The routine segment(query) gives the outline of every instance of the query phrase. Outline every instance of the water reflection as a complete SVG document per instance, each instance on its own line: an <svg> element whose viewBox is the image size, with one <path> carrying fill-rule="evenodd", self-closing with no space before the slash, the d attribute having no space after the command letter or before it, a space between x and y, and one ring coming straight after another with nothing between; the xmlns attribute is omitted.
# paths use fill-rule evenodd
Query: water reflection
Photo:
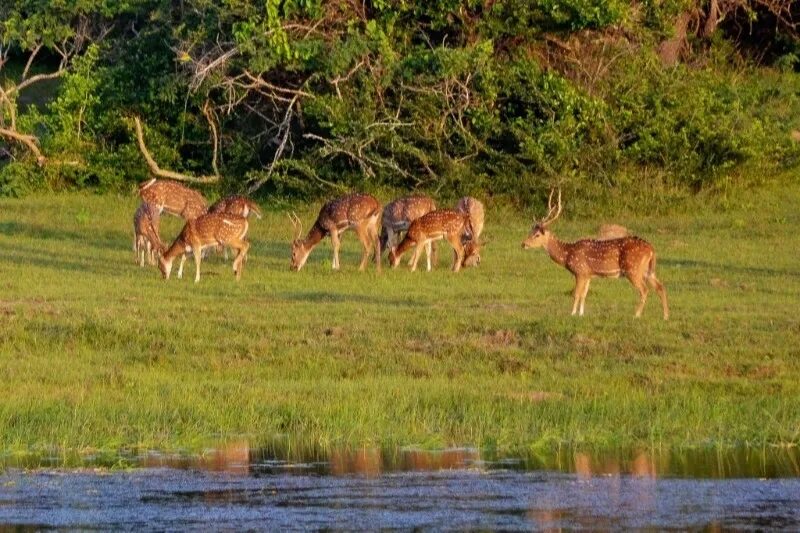
<svg viewBox="0 0 800 533"><path fill-rule="evenodd" d="M632 476L646 481L662 477L699 478L775 478L800 477L800 450L796 447L651 449L579 449L568 447L533 452L515 457L466 447L431 450L412 448L351 447L331 448L284 439L255 444L247 439L236 439L222 442L199 454L167 454L149 450L129 450L118 453L69 454L55 452L0 458L0 469L11 467L31 468L52 467L162 467L220 472L241 475L290 471L334 476L351 475L374 477L384 473L473 469L482 470L555 471L573 474L582 482L601 477Z"/></svg>
<svg viewBox="0 0 800 533"><path fill-rule="evenodd" d="M198 455L187 455L173 454L167 455L155 452L148 452L142 455L137 462L137 466L149 468L167 467L181 469L195 469L216 472L244 475L249 473L251 463L249 442L245 440L223 442L218 446Z"/></svg>

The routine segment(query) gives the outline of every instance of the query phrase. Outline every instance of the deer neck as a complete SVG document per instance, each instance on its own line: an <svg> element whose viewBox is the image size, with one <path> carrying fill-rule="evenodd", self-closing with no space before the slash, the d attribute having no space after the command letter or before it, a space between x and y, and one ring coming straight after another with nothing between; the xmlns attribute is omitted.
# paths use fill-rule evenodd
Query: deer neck
<svg viewBox="0 0 800 533"><path fill-rule="evenodd" d="M183 239L179 237L173 243L166 251L163 255L164 261L169 263L177 257L185 252L186 244Z"/></svg>
<svg viewBox="0 0 800 533"><path fill-rule="evenodd" d="M303 242L303 247L308 250L314 247L324 238L325 234L324 230L316 223L310 230Z"/></svg>
<svg viewBox="0 0 800 533"><path fill-rule="evenodd" d="M545 247L549 255L554 262L562 266L565 266L567 259L569 245L558 240L555 236L551 234L547 241Z"/></svg>

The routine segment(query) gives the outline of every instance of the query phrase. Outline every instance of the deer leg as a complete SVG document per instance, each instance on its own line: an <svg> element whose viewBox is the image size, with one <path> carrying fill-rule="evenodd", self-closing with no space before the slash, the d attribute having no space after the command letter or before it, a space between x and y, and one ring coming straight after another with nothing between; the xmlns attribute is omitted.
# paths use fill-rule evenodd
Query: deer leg
<svg viewBox="0 0 800 533"><path fill-rule="evenodd" d="M454 260L452 268L452 272L458 272L462 265L464 257L464 249L463 245L461 241L460 235L456 234L452 234L447 236L447 238L453 248L454 252Z"/></svg>
<svg viewBox="0 0 800 533"><path fill-rule="evenodd" d="M426 241L422 241L417 244L415 250L412 257L411 268L412 272L416 270L418 261L422 251L424 249Z"/></svg>
<svg viewBox="0 0 800 533"><path fill-rule="evenodd" d="M339 258L340 236L338 231L335 227L330 233L331 240L333 249L333 254L332 267L335 271L339 269Z"/></svg>
<svg viewBox="0 0 800 533"><path fill-rule="evenodd" d="M250 246L249 242L243 239L236 242L232 242L230 245L237 250L237 254L233 261L233 268L237 281L240 280L243 269L246 256Z"/></svg>
<svg viewBox="0 0 800 533"><path fill-rule="evenodd" d="M196 269L195 283L198 283L200 279L200 267L202 259L202 246L198 246L192 245L193 254L195 259Z"/></svg>
<svg viewBox="0 0 800 533"><path fill-rule="evenodd" d="M573 305L571 315L575 316L577 314L580 302L583 292L583 287L586 282L586 278L576 276L576 282L573 293Z"/></svg>
<svg viewBox="0 0 800 533"><path fill-rule="evenodd" d="M584 316L584 309L586 297L587 296L591 280L591 278L588 278L585 283L584 288L581 295L579 312L579 316Z"/></svg>
<svg viewBox="0 0 800 533"><path fill-rule="evenodd" d="M434 242L430 241L426 243L426 251L427 267L427 271L430 272L432 268L431 260L433 243Z"/></svg>
<svg viewBox="0 0 800 533"><path fill-rule="evenodd" d="M180 279L182 278L184 264L186 260L186 253L182 253L181 260L179 266L177 277Z"/></svg>
<svg viewBox="0 0 800 533"><path fill-rule="evenodd" d="M645 306L648 294L648 288L643 275L637 273L633 273L629 278L632 283L639 293L640 297L640 301L636 309L635 316L637 318L641 317L643 310Z"/></svg>
<svg viewBox="0 0 800 533"><path fill-rule="evenodd" d="M368 234L372 241L374 248L374 252L376 267L376 269L379 273L381 270L381 244L378 226L379 222L379 218L376 216L372 221L368 229Z"/></svg>
<svg viewBox="0 0 800 533"><path fill-rule="evenodd" d="M663 285L656 277L654 273L650 273L646 278L650 285L657 293L661 301L662 305L663 314L664 320L669 320L669 311L667 298L666 291Z"/></svg>
<svg viewBox="0 0 800 533"><path fill-rule="evenodd" d="M359 271L363 271L366 267L369 260L370 248L370 240L368 232L368 228L360 225L356 225L355 229L357 236L362 246L362 255L361 260L359 266Z"/></svg>

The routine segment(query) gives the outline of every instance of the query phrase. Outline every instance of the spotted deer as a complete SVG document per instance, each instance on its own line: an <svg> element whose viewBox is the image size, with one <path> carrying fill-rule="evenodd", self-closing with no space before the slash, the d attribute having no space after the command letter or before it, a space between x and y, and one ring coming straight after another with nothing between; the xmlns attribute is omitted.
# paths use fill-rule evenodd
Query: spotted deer
<svg viewBox="0 0 800 533"><path fill-rule="evenodd" d="M436 209L435 201L429 197L421 195L413 195L394 200L384 207L381 219L382 228L380 238L381 250L391 249L398 245L403 232L407 231L411 223L422 216ZM435 263L435 257L436 251L432 242L426 246L426 251L428 270L431 270L431 262L433 257Z"/></svg>
<svg viewBox="0 0 800 533"><path fill-rule="evenodd" d="M305 238L302 238L302 224L296 215L290 216L296 233L291 245L291 257L290 268L298 272L304 265L314 247L326 236L330 236L333 249L332 269L340 269L339 252L341 236L347 229L354 229L363 248L359 269L363 271L369 262L370 249L374 247L376 269L380 271L381 256L378 229L381 207L378 201L372 195L356 193L344 196L330 201L322 207L316 220Z"/></svg>
<svg viewBox="0 0 800 533"><path fill-rule="evenodd" d="M237 195L233 195L221 199L214 203L208 210L209 212L234 214L248 219L251 213L261 220L262 216L261 210L255 202L243 196Z"/></svg>
<svg viewBox="0 0 800 533"><path fill-rule="evenodd" d="M135 260L139 263L140 267L144 266L146 259L149 265L154 265L156 261L156 256L162 253L164 247L159 235L160 217L159 210L146 202L142 202L135 212L133 219L134 236L133 247L135 254Z"/></svg>
<svg viewBox="0 0 800 533"><path fill-rule="evenodd" d="M399 265L402 255L411 248L416 247L409 262L412 271L416 270L418 259L423 249L430 243L444 238L450 243L454 251L453 272L459 272L464 259L464 249L463 240L471 240L473 234L469 216L454 210L444 209L429 212L411 223L405 236L399 246L392 248L389 254L390 265L395 268Z"/></svg>
<svg viewBox="0 0 800 533"><path fill-rule="evenodd" d="M210 247L227 246L236 250L237 254L233 262L233 270L238 281L241 277L244 261L250 246L246 238L249 225L247 219L241 216L223 213L207 213L187 222L179 235L159 260L159 266L164 278L169 279L174 259L181 255L181 264L179 268L178 278L182 276L183 265L187 253L191 252L195 259L196 269L195 283L200 281L200 266L202 258L202 249Z"/></svg>
<svg viewBox="0 0 800 533"><path fill-rule="evenodd" d="M160 212L165 211L173 215L181 217L187 220L192 220L207 212L207 203L204 197L198 192L172 180L158 179L153 178L139 185L139 194L143 201L157 208Z"/></svg>
<svg viewBox="0 0 800 533"><path fill-rule="evenodd" d="M481 260L480 254L480 250L483 244L480 239L484 223L484 206L480 201L472 197L462 197L458 202L456 206L456 211L469 215L473 231L473 238L464 242L465 254L463 264L464 267L470 267L479 265Z"/></svg>
<svg viewBox="0 0 800 533"><path fill-rule="evenodd" d="M226 213L241 216L247 219L252 213L256 218L261 219L262 215L260 208L255 202L243 196L237 195L233 195L221 199L211 205L207 212L218 213ZM224 257L224 261L228 261L228 253L227 248L221 246Z"/></svg>
<svg viewBox="0 0 800 533"><path fill-rule="evenodd" d="M559 190L557 206L552 204L553 191L551 191L548 202L548 214L539 221L535 221L529 234L522 244L523 249L543 247L547 251L553 261L567 269L574 275L576 282L573 294L572 315L583 315L585 302L591 279L595 277L618 277L624 274L639 292L640 300L635 312L637 319L642 314L648 294L648 284L655 289L661 300L664 320L668 320L669 312L665 288L656 277L656 256L653 247L647 242L639 237L631 236L607 240L585 239L570 243L563 242L557 239L548 228L558 218L562 210L561 195Z"/></svg>

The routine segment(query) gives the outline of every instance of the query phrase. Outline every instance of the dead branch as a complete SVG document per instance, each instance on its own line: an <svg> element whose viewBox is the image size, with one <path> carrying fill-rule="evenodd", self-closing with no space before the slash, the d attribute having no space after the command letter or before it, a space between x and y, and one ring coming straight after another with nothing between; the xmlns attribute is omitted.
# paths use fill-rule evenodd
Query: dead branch
<svg viewBox="0 0 800 533"><path fill-rule="evenodd" d="M147 148L144 141L143 131L140 120L136 115L133 118L139 148L143 155L150 171L154 176L182 181L198 183L213 183L219 181L219 175L197 177L162 169L160 167L152 157Z"/></svg>
<svg viewBox="0 0 800 533"><path fill-rule="evenodd" d="M202 110L207 120L212 133L213 141L212 139L213 144L212 167L216 176L218 176L219 172L217 163L218 157L218 149L219 143L218 132L216 124L216 118L213 111L210 106L210 100L206 99Z"/></svg>
<svg viewBox="0 0 800 533"><path fill-rule="evenodd" d="M284 151L291 131L291 121L293 114L293 108L298 99L301 94L295 94L287 108L282 122L279 127L278 133L276 135L276 139L283 131L283 136L272 160L266 176L258 180L248 188L248 193L251 194L257 190L270 179L277 163Z"/></svg>
<svg viewBox="0 0 800 533"><path fill-rule="evenodd" d="M26 79L29 71L31 67L33 61L43 46L41 42L32 50L24 69L22 75L22 80Z"/></svg>
<svg viewBox="0 0 800 533"><path fill-rule="evenodd" d="M40 166L44 165L46 159L41 152L37 145L38 139L33 136L20 133L15 130L0 127L0 136L2 136L16 141L26 146L34 155L36 157L37 163Z"/></svg>
<svg viewBox="0 0 800 533"><path fill-rule="evenodd" d="M251 80L253 86L266 88L275 92L284 93L296 96L313 97L313 94L297 89L277 86L268 82L259 76L252 75L248 70L244 70L243 73L247 78Z"/></svg>

